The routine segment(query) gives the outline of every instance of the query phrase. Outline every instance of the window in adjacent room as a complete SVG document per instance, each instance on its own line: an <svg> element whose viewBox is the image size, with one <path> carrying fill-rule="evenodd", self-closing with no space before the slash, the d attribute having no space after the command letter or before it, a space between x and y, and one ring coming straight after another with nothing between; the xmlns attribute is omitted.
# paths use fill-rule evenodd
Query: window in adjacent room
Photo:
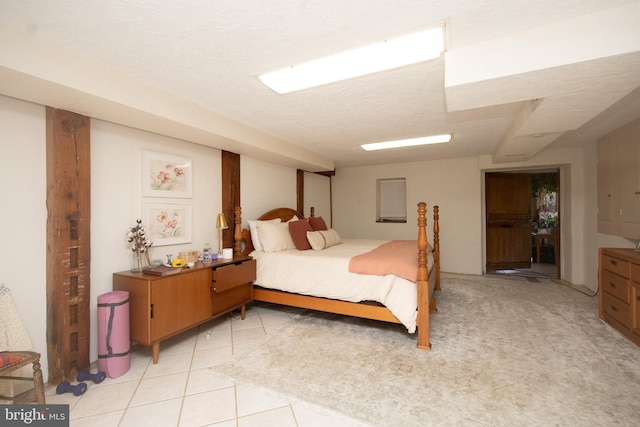
<svg viewBox="0 0 640 427"><path fill-rule="evenodd" d="M406 178L394 178L390 179L377 179L377 222L384 223L406 223L407 218L406 209Z"/></svg>

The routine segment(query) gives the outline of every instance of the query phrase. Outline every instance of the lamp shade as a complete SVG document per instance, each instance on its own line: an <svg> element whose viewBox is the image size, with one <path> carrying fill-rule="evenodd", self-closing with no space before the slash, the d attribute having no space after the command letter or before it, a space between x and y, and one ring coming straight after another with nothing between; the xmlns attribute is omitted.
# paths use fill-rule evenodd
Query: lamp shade
<svg viewBox="0 0 640 427"><path fill-rule="evenodd" d="M223 213L219 213L217 217L216 226L217 229L226 229L228 228L228 224L225 216Z"/></svg>

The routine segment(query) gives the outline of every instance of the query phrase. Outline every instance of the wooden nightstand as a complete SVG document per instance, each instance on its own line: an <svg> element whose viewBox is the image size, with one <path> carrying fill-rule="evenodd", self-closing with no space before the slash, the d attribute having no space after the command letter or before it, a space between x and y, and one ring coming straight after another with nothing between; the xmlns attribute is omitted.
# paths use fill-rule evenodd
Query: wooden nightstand
<svg viewBox="0 0 640 427"><path fill-rule="evenodd" d="M145 346L152 346L154 364L158 362L160 341L192 328L240 307L242 320L245 316L245 305L253 300L253 285L256 275L256 261L250 257L237 256L232 259L214 261L208 264L200 263L189 269L184 269L179 273L166 276L155 276L126 271L113 274L113 290L129 292L130 327L130 339Z"/></svg>

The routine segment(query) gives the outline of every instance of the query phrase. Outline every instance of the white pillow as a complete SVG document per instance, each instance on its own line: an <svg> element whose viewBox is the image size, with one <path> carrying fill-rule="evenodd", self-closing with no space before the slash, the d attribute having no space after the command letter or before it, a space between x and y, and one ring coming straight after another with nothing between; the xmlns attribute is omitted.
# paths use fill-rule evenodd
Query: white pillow
<svg viewBox="0 0 640 427"><path fill-rule="evenodd" d="M263 222L257 224L257 229L260 241L264 252L275 252L290 249L296 249L295 245L289 231L288 223L275 223Z"/></svg>
<svg viewBox="0 0 640 427"><path fill-rule="evenodd" d="M307 231L307 238L313 250L319 251L332 246L342 243L341 239L337 232L333 229L327 229L329 230L311 231Z"/></svg>
<svg viewBox="0 0 640 427"><path fill-rule="evenodd" d="M263 249L262 245L260 241L259 236L257 229L257 223L280 223L282 219L278 218L274 219L265 221L253 220L248 220L250 230L252 243L255 251L256 250L262 251Z"/></svg>

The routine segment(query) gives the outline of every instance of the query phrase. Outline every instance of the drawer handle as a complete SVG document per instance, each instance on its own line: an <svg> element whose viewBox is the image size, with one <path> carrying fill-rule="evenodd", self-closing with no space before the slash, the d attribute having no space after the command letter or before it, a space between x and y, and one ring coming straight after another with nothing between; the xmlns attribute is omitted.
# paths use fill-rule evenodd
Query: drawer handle
<svg viewBox="0 0 640 427"><path fill-rule="evenodd" d="M618 310L615 306L611 305L610 308L613 310L611 311L617 312Z"/></svg>
<svg viewBox="0 0 640 427"><path fill-rule="evenodd" d="M616 260L610 260L610 264L615 266L619 265L618 264Z"/></svg>
<svg viewBox="0 0 640 427"><path fill-rule="evenodd" d="M616 284L612 282L609 283L611 287L615 289L616 288Z"/></svg>

